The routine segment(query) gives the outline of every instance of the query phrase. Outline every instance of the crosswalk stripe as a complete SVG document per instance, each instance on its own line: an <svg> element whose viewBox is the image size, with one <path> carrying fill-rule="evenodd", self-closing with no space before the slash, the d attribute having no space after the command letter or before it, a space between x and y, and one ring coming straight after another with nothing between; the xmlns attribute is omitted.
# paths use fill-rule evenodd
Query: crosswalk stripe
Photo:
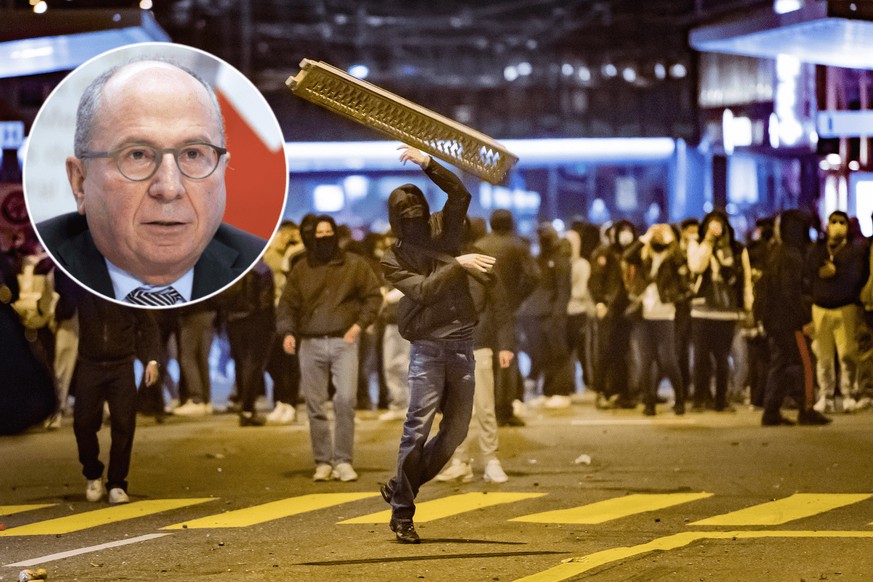
<svg viewBox="0 0 873 582"><path fill-rule="evenodd" d="M284 499L238 510L231 511L165 527L162 530L248 527L252 525L359 500L379 496L378 493L329 493L325 494L312 494Z"/></svg>
<svg viewBox="0 0 873 582"><path fill-rule="evenodd" d="M23 512L55 506L57 504L32 504L30 505L0 505L0 516L7 516Z"/></svg>
<svg viewBox="0 0 873 582"><path fill-rule="evenodd" d="M858 538L873 538L873 532L863 531L725 531L721 532L684 532L660 538L635 546L629 546L607 549L585 556L576 557L564 560L559 565L515 580L515 582L558 582L575 578L581 574L605 565L655 551L669 551L684 547L692 543L703 540L777 539L784 538L792 539L801 538L845 539Z"/></svg>
<svg viewBox="0 0 873 582"><path fill-rule="evenodd" d="M416 504L415 523L423 523L440 519L487 507L545 496L545 493L512 493L490 492L471 492ZM391 511L387 510L339 522L341 524L385 524L391 519Z"/></svg>
<svg viewBox="0 0 873 582"><path fill-rule="evenodd" d="M64 534L154 514L211 501L216 498L192 498L187 499L144 500L76 514L17 527L0 532L0 537L50 535Z"/></svg>
<svg viewBox="0 0 873 582"><path fill-rule="evenodd" d="M700 492L702 493L662 494L633 494L568 509L548 511L514 518L509 521L535 523L570 524L597 524L637 514L666 508L710 497L712 493Z"/></svg>
<svg viewBox="0 0 873 582"><path fill-rule="evenodd" d="M694 522L690 524L696 526L707 525L720 526L777 525L804 518L869 499L873 494L813 494L797 493L786 498L753 506L736 511Z"/></svg>

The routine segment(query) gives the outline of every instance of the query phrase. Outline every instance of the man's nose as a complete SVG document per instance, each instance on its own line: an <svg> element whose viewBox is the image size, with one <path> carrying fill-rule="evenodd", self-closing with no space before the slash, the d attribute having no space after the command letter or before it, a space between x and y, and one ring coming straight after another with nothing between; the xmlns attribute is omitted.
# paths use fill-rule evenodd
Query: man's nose
<svg viewBox="0 0 873 582"><path fill-rule="evenodd" d="M166 200L172 200L181 197L185 192L183 180L184 178L176 162L174 155L170 152L164 152L160 165L150 181L149 191L149 195L158 198Z"/></svg>

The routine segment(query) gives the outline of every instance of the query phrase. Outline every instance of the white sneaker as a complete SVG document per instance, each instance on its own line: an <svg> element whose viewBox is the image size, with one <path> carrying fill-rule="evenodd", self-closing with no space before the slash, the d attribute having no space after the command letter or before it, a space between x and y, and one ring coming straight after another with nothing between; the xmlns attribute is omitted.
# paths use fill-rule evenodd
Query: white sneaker
<svg viewBox="0 0 873 582"><path fill-rule="evenodd" d="M434 478L438 481L446 482L460 479L464 483L472 481L474 477L471 465L468 463L453 459L451 465L445 469Z"/></svg>
<svg viewBox="0 0 873 582"><path fill-rule="evenodd" d="M326 481L330 481L332 478L333 469L331 465L327 464L318 464L313 476L313 481L321 482Z"/></svg>
<svg viewBox="0 0 873 582"><path fill-rule="evenodd" d="M512 402L513 415L518 417L522 417L526 416L528 412L528 408L522 401L518 399L514 399Z"/></svg>
<svg viewBox="0 0 873 582"><path fill-rule="evenodd" d="M184 404L174 409L171 414L181 416L206 416L207 414L211 414L211 404L207 410L207 405L203 403L196 403L190 400Z"/></svg>
<svg viewBox="0 0 873 582"><path fill-rule="evenodd" d="M529 400L527 403L529 407L533 407L535 408L543 406L546 403L547 399L544 395L539 395Z"/></svg>
<svg viewBox="0 0 873 582"><path fill-rule="evenodd" d="M854 398L848 397L842 398L842 411L847 414L853 412L857 409L857 402Z"/></svg>
<svg viewBox="0 0 873 582"><path fill-rule="evenodd" d="M63 414L60 412L56 412L49 417L45 422L44 427L47 430L57 430L61 428L61 422Z"/></svg>
<svg viewBox="0 0 873 582"><path fill-rule="evenodd" d="M93 480L88 480L86 490L86 499L90 502L96 502L101 500L106 493L106 491L101 479L97 479Z"/></svg>
<svg viewBox="0 0 873 582"><path fill-rule="evenodd" d="M267 424L280 424L285 411L286 404L282 402L277 402L274 408L265 418Z"/></svg>
<svg viewBox="0 0 873 582"><path fill-rule="evenodd" d="M180 406L180 404L179 400L174 398L169 401L165 407L165 412L169 414L172 414L174 410Z"/></svg>
<svg viewBox="0 0 873 582"><path fill-rule="evenodd" d="M331 475L333 479L337 479L342 482L348 482L358 480L358 475L350 463L339 463L333 470Z"/></svg>
<svg viewBox="0 0 873 582"><path fill-rule="evenodd" d="M500 461L496 459L493 459L487 463L484 472L484 479L486 482L501 483L505 483L509 479L508 477L502 468Z"/></svg>
<svg viewBox="0 0 873 582"><path fill-rule="evenodd" d="M289 404L284 404L284 411L279 423L283 425L287 425L295 423L297 419L297 410L293 405Z"/></svg>
<svg viewBox="0 0 873 582"><path fill-rule="evenodd" d="M391 409L381 414L377 417L379 421L390 421L405 420L407 413L405 410L395 409Z"/></svg>
<svg viewBox="0 0 873 582"><path fill-rule="evenodd" d="M560 409L569 407L571 405L571 401L568 396L560 395L553 395L544 402L543 406L548 409Z"/></svg>
<svg viewBox="0 0 873 582"><path fill-rule="evenodd" d="M109 504L113 505L120 504L129 503L130 501L128 494L121 488L117 487L110 489L108 499Z"/></svg>
<svg viewBox="0 0 873 582"><path fill-rule="evenodd" d="M865 409L870 408L873 401L870 397L863 397L858 399L855 410L861 410Z"/></svg>
<svg viewBox="0 0 873 582"><path fill-rule="evenodd" d="M834 402L832 399L828 399L824 396L821 396L818 400L813 406L814 410L821 413L830 413L834 411Z"/></svg>

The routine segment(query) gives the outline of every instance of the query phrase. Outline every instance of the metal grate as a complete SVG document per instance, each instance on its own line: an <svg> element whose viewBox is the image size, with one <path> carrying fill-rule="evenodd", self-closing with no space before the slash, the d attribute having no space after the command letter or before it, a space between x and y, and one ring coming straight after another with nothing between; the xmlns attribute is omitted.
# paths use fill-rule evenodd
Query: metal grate
<svg viewBox="0 0 873 582"><path fill-rule="evenodd" d="M494 184L502 183L518 158L496 141L483 134L372 84L358 79L326 63L305 59L300 62L301 70L296 77L288 77L286 84L294 94L424 151Z"/></svg>

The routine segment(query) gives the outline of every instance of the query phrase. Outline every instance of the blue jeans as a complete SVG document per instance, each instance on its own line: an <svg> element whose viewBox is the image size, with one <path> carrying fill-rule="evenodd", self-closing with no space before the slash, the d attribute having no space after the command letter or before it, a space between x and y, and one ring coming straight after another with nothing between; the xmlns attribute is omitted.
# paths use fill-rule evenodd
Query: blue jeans
<svg viewBox="0 0 873 582"><path fill-rule="evenodd" d="M465 438L471 420L475 385L475 363L472 340L418 340L411 344L409 375L410 403L399 448L397 474L387 484L392 493L391 501L393 518L399 520L412 520L415 510L414 500L421 486L436 476ZM442 412L443 416L436 435L427 441L437 412Z"/></svg>

